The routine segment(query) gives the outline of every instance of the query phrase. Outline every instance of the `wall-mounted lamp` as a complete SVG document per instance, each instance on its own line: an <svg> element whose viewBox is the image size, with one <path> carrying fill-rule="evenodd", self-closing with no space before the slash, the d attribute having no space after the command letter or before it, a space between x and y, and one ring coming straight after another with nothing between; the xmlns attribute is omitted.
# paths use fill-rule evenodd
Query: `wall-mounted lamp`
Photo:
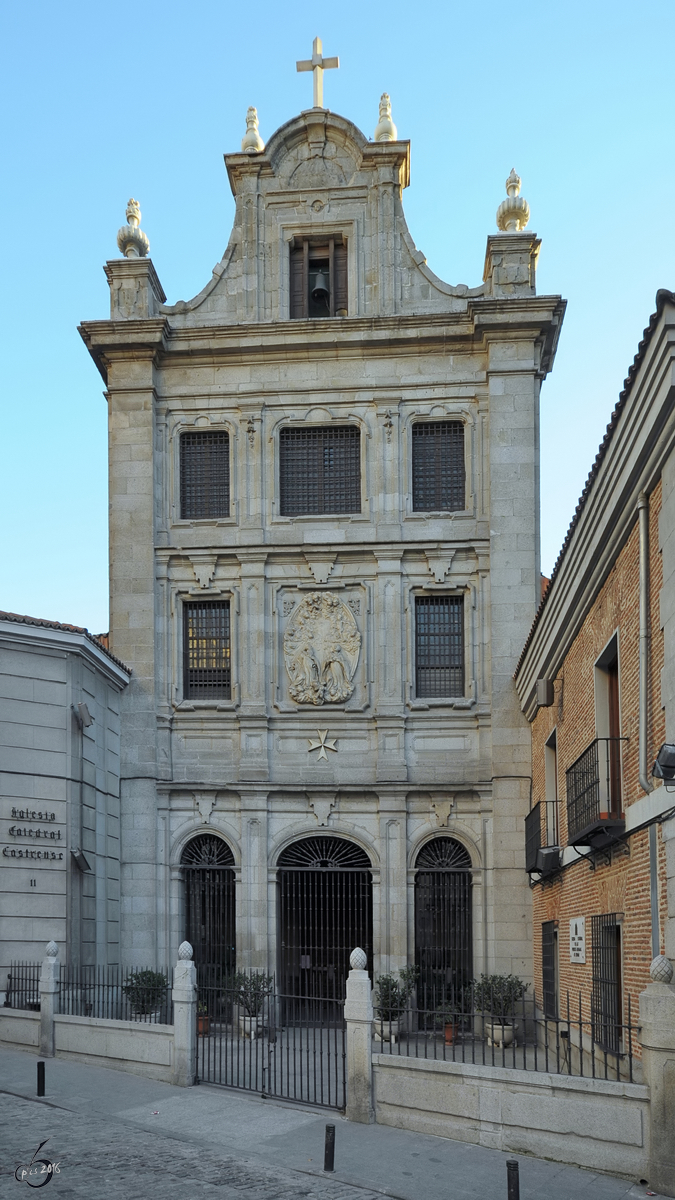
<svg viewBox="0 0 675 1200"><path fill-rule="evenodd" d="M665 786L668 791L675 790L675 744L664 743L660 748L653 766L652 773L652 777L663 780Z"/></svg>
<svg viewBox="0 0 675 1200"><path fill-rule="evenodd" d="M79 870L83 873L91 871L91 867L87 858L81 849L78 848L71 850L71 855Z"/></svg>
<svg viewBox="0 0 675 1200"><path fill-rule="evenodd" d="M94 718L90 713L86 703L80 701L76 706L72 706L76 719L81 728L85 728L91 726L94 722Z"/></svg>

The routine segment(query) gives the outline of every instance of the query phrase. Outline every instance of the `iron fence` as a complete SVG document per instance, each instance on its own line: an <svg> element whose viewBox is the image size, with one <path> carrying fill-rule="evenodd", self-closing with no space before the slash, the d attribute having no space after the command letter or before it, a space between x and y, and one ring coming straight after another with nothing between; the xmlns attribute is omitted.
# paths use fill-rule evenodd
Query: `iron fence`
<svg viewBox="0 0 675 1200"><path fill-rule="evenodd" d="M60 1013L79 1016L167 1024L173 1024L173 1005L171 996L172 974L170 970L157 970L149 968L111 966L78 966L61 963L58 1000Z"/></svg>
<svg viewBox="0 0 675 1200"><path fill-rule="evenodd" d="M25 962L12 962L8 974L5 1006L10 1008L26 1010L39 1011L40 1006L39 982L42 964Z"/></svg>
<svg viewBox="0 0 675 1200"><path fill-rule="evenodd" d="M197 1078L201 1081L258 1092L262 1095L344 1110L346 1103L346 1033L343 998L282 993L276 990L274 977L252 972L248 975L223 971L220 966L198 965L198 1003ZM259 987L252 989L243 981L258 979Z"/></svg>
<svg viewBox="0 0 675 1200"><path fill-rule="evenodd" d="M374 1035L378 1052L394 1055L608 1080L635 1081L636 1062L635 1053L640 1027L632 1021L631 1001L628 996L625 1022L613 1026L617 1042L609 1046L603 1023L585 1016L581 994L574 998L568 992L560 1003L558 1016L547 1015L544 1005L533 994L505 1000L497 990L491 1000L488 994L479 995L480 983L465 988L461 1003L444 1004L441 995L433 1007L419 1008L411 1004L397 1014L375 1014Z"/></svg>

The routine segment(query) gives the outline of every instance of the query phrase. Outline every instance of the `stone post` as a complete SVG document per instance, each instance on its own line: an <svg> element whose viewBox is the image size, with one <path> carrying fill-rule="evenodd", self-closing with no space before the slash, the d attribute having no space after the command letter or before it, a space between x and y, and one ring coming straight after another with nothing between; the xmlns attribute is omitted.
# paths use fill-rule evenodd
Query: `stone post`
<svg viewBox="0 0 675 1200"><path fill-rule="evenodd" d="M197 1001L196 968L192 960L193 950L189 942L185 941L179 947L177 964L175 969L172 996L174 1008L174 1057L173 1084L179 1086L193 1086L196 1077L197 1029Z"/></svg>
<svg viewBox="0 0 675 1200"><path fill-rule="evenodd" d="M648 1176L650 1188L659 1194L675 1197L675 1139L672 1134L675 1129L675 987L671 984L673 969L669 960L662 954L653 959L650 970L651 982L640 995L640 1016L644 1077L650 1091L650 1131Z"/></svg>
<svg viewBox="0 0 675 1200"><path fill-rule="evenodd" d="M346 1024L347 1054L347 1120L363 1123L371 1123L375 1120L372 1099L372 1057L373 1013L371 981L366 970L367 956L361 948L355 948L350 957L351 970L348 975L344 1013Z"/></svg>
<svg viewBox="0 0 675 1200"><path fill-rule="evenodd" d="M42 964L39 984L40 1000L40 1043L39 1052L42 1057L55 1057L55 1042L54 1021L56 998L60 980L60 964L57 944L52 940L46 945L46 955Z"/></svg>

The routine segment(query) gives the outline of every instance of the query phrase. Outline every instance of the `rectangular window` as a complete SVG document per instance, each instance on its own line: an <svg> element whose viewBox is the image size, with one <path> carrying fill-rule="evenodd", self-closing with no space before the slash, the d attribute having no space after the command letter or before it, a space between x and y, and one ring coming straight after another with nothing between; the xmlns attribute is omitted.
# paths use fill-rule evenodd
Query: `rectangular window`
<svg viewBox="0 0 675 1200"><path fill-rule="evenodd" d="M608 812L610 816L620 817L622 810L621 761L621 731L620 706L618 639L615 634L595 664L595 688L596 734L598 739L599 805L601 812Z"/></svg>
<svg viewBox="0 0 675 1200"><path fill-rule="evenodd" d="M180 439L180 510L182 519L212 519L229 516L230 502L229 436L227 432L207 430L183 433Z"/></svg>
<svg viewBox="0 0 675 1200"><path fill-rule="evenodd" d="M445 698L464 696L464 653L463 596L416 597L415 606L416 694L418 698L440 697Z"/></svg>
<svg viewBox="0 0 675 1200"><path fill-rule="evenodd" d="M290 319L347 316L347 248L340 237L331 237L319 242L315 239L296 239L290 251Z"/></svg>
<svg viewBox="0 0 675 1200"><path fill-rule="evenodd" d="M280 435L280 509L282 516L352 513L361 511L360 455L360 431L355 425L300 428L282 428Z"/></svg>
<svg viewBox="0 0 675 1200"><path fill-rule="evenodd" d="M183 609L184 698L213 698L229 699L231 695L230 644L230 602L215 601L185 602Z"/></svg>
<svg viewBox="0 0 675 1200"><path fill-rule="evenodd" d="M464 427L461 421L416 422L412 427L413 511L463 510L466 504L465 495Z"/></svg>
<svg viewBox="0 0 675 1200"><path fill-rule="evenodd" d="M559 806L558 783L557 732L555 729L549 737L544 747L545 761L546 815L546 846L553 847L559 845Z"/></svg>
<svg viewBox="0 0 675 1200"><path fill-rule="evenodd" d="M558 1002L557 995L558 991L557 978L558 971L557 956L557 932L555 920L542 923L542 968L543 1006L544 1016L551 1019L558 1018Z"/></svg>
<svg viewBox="0 0 675 1200"><path fill-rule="evenodd" d="M616 1053L620 1051L622 1028L621 947L621 927L616 913L595 916L591 918L592 954L592 987L591 1010L594 1040L605 1049Z"/></svg>

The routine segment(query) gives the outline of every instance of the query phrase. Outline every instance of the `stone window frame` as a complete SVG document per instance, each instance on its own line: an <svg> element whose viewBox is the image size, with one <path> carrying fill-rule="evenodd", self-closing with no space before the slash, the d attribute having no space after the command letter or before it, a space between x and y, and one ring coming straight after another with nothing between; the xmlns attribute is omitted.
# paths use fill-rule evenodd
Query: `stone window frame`
<svg viewBox="0 0 675 1200"><path fill-rule="evenodd" d="M169 493L168 500L170 527L188 528L215 527L223 525L235 526L239 524L238 453L238 427L234 417L203 412L195 413L193 420L189 421L186 413L177 416L171 425L168 436L168 475ZM183 518L180 514L181 491L180 482L180 447L182 433L209 432L226 432L229 439L229 489L230 511L229 516L198 518ZM207 425L201 421L204 416L208 419Z"/></svg>
<svg viewBox="0 0 675 1200"><path fill-rule="evenodd" d="M463 398L461 403L447 398L425 405L425 412L418 407L409 406L403 417L401 432L402 475L405 482L402 492L403 501L402 514L404 521L424 521L432 519L448 519L456 517L477 518L476 473L478 467L474 468L474 464L481 455L478 432L478 411L477 402L469 409ZM464 427L465 507L461 509L417 510L413 508L413 443L412 425L424 423L435 423L441 421L461 421Z"/></svg>
<svg viewBox="0 0 675 1200"><path fill-rule="evenodd" d="M450 582L436 587L414 585L409 588L406 605L407 643L407 657L408 669L405 674L407 694L405 700L408 708L421 711L440 707L447 708L456 707L469 709L473 704L475 699L472 688L472 673L474 669L471 634L475 623L468 611L475 602L474 594L475 588L463 581ZM416 598L421 597L439 597L442 596L463 596L464 682L464 692L462 696L435 697L417 697L416 689Z"/></svg>
<svg viewBox="0 0 675 1200"><path fill-rule="evenodd" d="M265 456L267 460L267 525L291 525L296 522L326 524L334 528L342 522L349 523L357 522L370 523L372 519L371 512L372 500L369 494L367 471L368 467L367 441L372 438L372 433L364 417L351 408L345 412L338 411L338 405L307 404L303 415L287 411L277 416L271 425L267 437L268 442L272 447L272 453ZM281 495L280 474L281 455L280 448L280 429L286 426L324 427L330 426L357 425L360 433L361 510L353 513L324 513L285 515L280 514Z"/></svg>
<svg viewBox="0 0 675 1200"><path fill-rule="evenodd" d="M272 318L297 325L302 319L316 323L317 318L290 318L290 250L295 239L326 240L331 237L341 237L347 248L347 278L348 316L322 318L322 320L340 323L363 314L359 302L357 237L357 219L331 218L329 196L317 194L312 203L320 202L322 206L316 217L298 221L280 220L278 225L279 241L278 280L278 312ZM310 202L306 199L308 210Z"/></svg>
<svg viewBox="0 0 675 1200"><path fill-rule="evenodd" d="M180 713L211 711L235 711L240 705L239 637L239 592L236 587L229 585L222 588L215 586L204 589L186 586L183 582L171 587L169 627L171 631L170 664L171 681L170 688L171 706ZM205 698L187 697L184 692L184 629L183 616L185 603L195 603L201 601L230 602L230 697L211 697Z"/></svg>

